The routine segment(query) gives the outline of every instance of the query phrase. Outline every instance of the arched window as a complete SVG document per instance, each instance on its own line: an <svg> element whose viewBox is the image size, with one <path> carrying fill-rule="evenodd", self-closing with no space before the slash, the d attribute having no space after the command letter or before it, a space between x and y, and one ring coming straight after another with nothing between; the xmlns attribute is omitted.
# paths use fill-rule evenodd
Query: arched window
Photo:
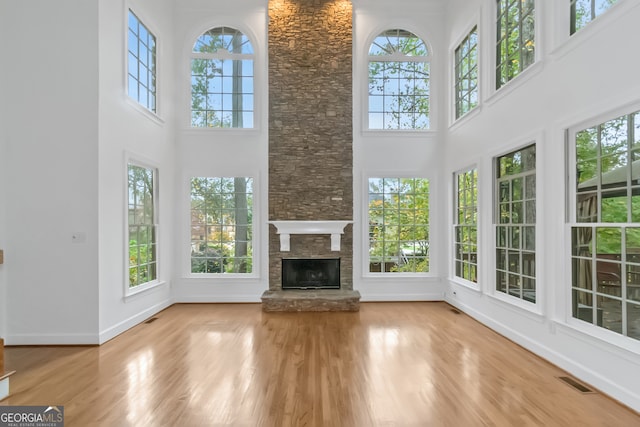
<svg viewBox="0 0 640 427"><path fill-rule="evenodd" d="M191 64L191 127L226 128L254 128L254 58L252 45L247 36L235 29L227 27L217 27L209 30L200 36L193 46Z"/></svg>
<svg viewBox="0 0 640 427"><path fill-rule="evenodd" d="M368 108L369 114L368 129L404 130L409 129L429 129L429 61L427 48L424 41L409 31L400 29L386 30L376 37L370 47L368 68L369 86Z"/></svg>

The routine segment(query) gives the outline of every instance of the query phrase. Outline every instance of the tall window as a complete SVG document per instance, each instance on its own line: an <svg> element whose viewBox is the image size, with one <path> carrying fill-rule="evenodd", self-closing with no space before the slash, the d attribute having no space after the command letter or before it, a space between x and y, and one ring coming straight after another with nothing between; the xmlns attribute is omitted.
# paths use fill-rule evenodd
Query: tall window
<svg viewBox="0 0 640 427"><path fill-rule="evenodd" d="M191 63L191 126L196 127L221 128L254 128L254 62L253 49L248 37L239 31L228 27L219 27L207 31L198 38L193 47Z"/></svg>
<svg viewBox="0 0 640 427"><path fill-rule="evenodd" d="M589 23L606 11L619 0L570 0L570 34L573 34L577 31L585 27Z"/></svg>
<svg viewBox="0 0 640 427"><path fill-rule="evenodd" d="M455 276L469 281L477 283L477 274L478 264L477 259L478 241L477 237L478 193L477 179L478 180L477 170L475 168L462 172L455 173L456 203L456 213L454 229L454 241L455 254L454 258L455 266Z"/></svg>
<svg viewBox="0 0 640 427"><path fill-rule="evenodd" d="M499 88L518 75L535 61L535 0L497 0L497 32L496 77L496 88Z"/></svg>
<svg viewBox="0 0 640 427"><path fill-rule="evenodd" d="M191 273L252 273L252 253L253 179L244 177L196 177L191 179Z"/></svg>
<svg viewBox="0 0 640 427"><path fill-rule="evenodd" d="M420 273L429 272L429 180L419 178L369 178L369 185L369 271L384 273Z"/></svg>
<svg viewBox="0 0 640 427"><path fill-rule="evenodd" d="M430 107L429 102L429 63L428 53L425 43L418 37L410 32L399 29L384 31L375 38L369 49L369 125L369 129L405 130L410 129L428 129L430 125L429 120Z"/></svg>
<svg viewBox="0 0 640 427"><path fill-rule="evenodd" d="M156 218L157 202L156 194L157 170L132 163L128 163L128 255L129 288L135 288L144 284L157 280L157 229Z"/></svg>
<svg viewBox="0 0 640 427"><path fill-rule="evenodd" d="M640 111L607 121L596 126L575 132L572 146L575 153L575 171L573 215L575 223L571 224L572 246L572 311L573 317L636 339L640 339Z"/></svg>
<svg viewBox="0 0 640 427"><path fill-rule="evenodd" d="M474 27L467 37L462 41L455 51L455 95L456 119L461 117L478 105L478 44L477 27Z"/></svg>
<svg viewBox="0 0 640 427"><path fill-rule="evenodd" d="M497 158L496 163L497 176L496 181L497 202L496 207L497 216L496 235L496 289L509 295L534 303L536 302L535 236L536 212L536 155L535 144Z"/></svg>
<svg viewBox="0 0 640 427"><path fill-rule="evenodd" d="M155 113L156 111L156 37L144 26L133 12L129 9L128 19L128 95L146 108Z"/></svg>

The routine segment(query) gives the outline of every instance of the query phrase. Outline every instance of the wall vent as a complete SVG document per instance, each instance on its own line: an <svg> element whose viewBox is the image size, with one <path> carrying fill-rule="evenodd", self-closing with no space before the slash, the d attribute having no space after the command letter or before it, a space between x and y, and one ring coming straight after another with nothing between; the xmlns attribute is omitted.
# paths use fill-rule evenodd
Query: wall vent
<svg viewBox="0 0 640 427"><path fill-rule="evenodd" d="M152 323L158 319L157 317L154 317L150 318L143 323L148 324Z"/></svg>
<svg viewBox="0 0 640 427"><path fill-rule="evenodd" d="M455 314L461 314L461 310L460 312L459 310L455 308L451 308L451 311Z"/></svg>

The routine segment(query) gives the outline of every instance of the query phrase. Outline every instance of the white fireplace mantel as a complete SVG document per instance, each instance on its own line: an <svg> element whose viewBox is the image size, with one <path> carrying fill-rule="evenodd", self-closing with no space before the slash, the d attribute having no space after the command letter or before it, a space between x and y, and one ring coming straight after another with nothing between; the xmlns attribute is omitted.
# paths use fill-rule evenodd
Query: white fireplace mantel
<svg viewBox="0 0 640 427"><path fill-rule="evenodd" d="M269 223L274 225L280 237L280 251L285 252L290 251L290 234L327 234L331 235L331 251L340 251L341 241L341 234L344 234L344 228L353 221L345 221L337 220L335 221L269 221Z"/></svg>

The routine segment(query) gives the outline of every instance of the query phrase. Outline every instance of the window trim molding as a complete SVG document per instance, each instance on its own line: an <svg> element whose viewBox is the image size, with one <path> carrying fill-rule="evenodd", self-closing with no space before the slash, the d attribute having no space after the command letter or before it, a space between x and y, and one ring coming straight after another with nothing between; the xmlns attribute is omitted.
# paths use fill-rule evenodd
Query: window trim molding
<svg viewBox="0 0 640 427"><path fill-rule="evenodd" d="M592 21L583 28L570 35L570 16L568 4L559 2L554 2L553 19L553 47L549 53L551 58L558 59L563 57L569 52L586 43L594 37L606 30L616 21L622 18L632 11L635 7L640 7L640 2L633 0L619 0L605 12Z"/></svg>
<svg viewBox="0 0 640 427"><path fill-rule="evenodd" d="M561 296L565 299L562 303L563 319L557 322L573 335L582 334L590 338L595 339L622 349L640 354L640 339L635 338L580 319L573 316L573 285L571 230L580 224L597 227L606 224L616 225L622 224L627 225L640 224L639 222L609 223L596 222L592 223L580 223L576 221L576 206L575 202L576 194L576 186L575 169L577 160L575 148L572 147L577 133L586 129L602 125L607 122L621 117L640 112L640 100L635 96L634 101L621 104L614 108L606 108L597 113L591 114L588 118L580 120L575 116L571 119L564 121L562 127L565 137L564 144L565 158L563 163L565 168L565 196L566 202L563 229L565 246L562 253L564 257L563 268L564 285ZM623 295L621 299L623 305L629 298ZM595 297L598 293L592 292ZM580 117L585 117L584 113Z"/></svg>
<svg viewBox="0 0 640 427"><path fill-rule="evenodd" d="M543 176L539 172L539 161L543 159L545 154L544 144L545 140L543 130L537 130L501 146L487 153L490 164L491 178L491 199L490 218L483 222L490 226L492 237L483 248L490 248L489 252L485 254L485 266L490 266L489 271L483 273L488 285L482 287L484 294L509 305L530 313L536 316L544 316L547 308L546 298L547 294L544 286L539 286L539 282L545 278L538 273L546 271L546 264L544 256L540 255L539 248L544 247L543 234L539 231L544 229L545 224L543 215L544 209L544 197L543 190L546 184ZM526 147L534 144L536 148L536 235L535 239L536 249L536 302L534 303L499 292L496 288L496 269L497 265L495 233L496 227L496 202L497 198L496 183L496 159L501 156Z"/></svg>
<svg viewBox="0 0 640 427"><path fill-rule="evenodd" d="M123 21L124 23L123 60L122 86L125 103L152 121L158 124L165 124L163 116L164 109L161 101L162 91L162 73L160 64L160 60L163 55L163 47L164 43L161 40L159 28L151 18L142 10L138 6L136 1L131 0L127 0L125 5ZM129 27L128 22L129 12L133 13L137 18L141 24L145 26L155 39L156 52L155 61L155 73L156 83L155 100L156 110L155 112L147 108L129 95L128 90L128 73L129 69L128 56L129 49L128 38Z"/></svg>
<svg viewBox="0 0 640 427"><path fill-rule="evenodd" d="M429 217L429 242L432 243L432 217L431 204L433 201L433 193L431 189L435 179L426 175L422 172L413 174L406 171L395 173L389 171L377 173L373 171L362 173L362 176L362 217L360 228L362 234L361 239L362 249L361 254L362 264L361 277L368 280L375 281L387 281L391 278L401 278L404 280L421 280L425 278L438 278L436 271L437 267L432 261L434 258L430 251L428 256L429 264L429 272L403 273L393 273L389 272L373 273L369 271L370 260L369 255L369 178L406 178L425 179L429 181L429 204L430 208Z"/></svg>
<svg viewBox="0 0 640 427"><path fill-rule="evenodd" d="M244 281L250 283L261 278L261 253L262 247L260 246L262 229L259 225L263 223L254 220L261 217L260 204L260 186L259 179L261 175L260 171L244 173L240 170L236 173L222 173L217 176L206 176L211 174L205 171L200 172L192 170L183 173L184 204L186 208L184 216L184 224L179 227L185 230L181 256L181 278L187 280L192 284L231 281L239 284ZM253 250L252 261L252 273L191 273L191 257L190 253L191 245L191 180L195 177L240 177L251 178L253 183L252 194L253 198L252 219L252 246Z"/></svg>
<svg viewBox="0 0 640 427"><path fill-rule="evenodd" d="M543 65L545 49L546 37L543 27L545 12L545 2L540 0L535 0L534 11L534 16L535 22L534 26L535 48L534 62L508 81L498 88L496 82L496 74L497 54L496 50L497 36L497 0L486 0L489 6L485 8L485 18L484 22L488 23L488 30L482 33L479 32L478 36L483 38L479 43L481 51L488 52L486 64L483 68L491 72L486 72L486 78L482 81L485 85L487 95L484 99L485 103L489 104L505 96L533 76L540 72ZM528 76L526 80L521 77Z"/></svg>
<svg viewBox="0 0 640 427"><path fill-rule="evenodd" d="M160 169L157 163L147 158L125 150L124 155L124 167L123 178L124 176L123 219L124 255L123 298L126 300L133 296L165 284L167 282L161 278L163 270L161 259L161 251L162 234L159 211L159 190ZM129 165L133 165L149 169L153 169L154 173L154 223L156 230L156 279L149 282L144 283L133 288L129 287L129 240L128 199L129 188L128 183L128 169Z"/></svg>
<svg viewBox="0 0 640 427"><path fill-rule="evenodd" d="M268 84L263 76L265 72L265 58L264 53L265 47L257 43L259 39L250 26L246 25L244 21L231 19L221 20L207 20L206 23L198 26L188 34L183 45L184 52L183 57L183 63L176 68L183 71L184 80L184 111L177 114L178 128L185 134L193 133L193 134L214 132L255 133L261 132L263 119L262 108L263 96L261 92L265 86L268 93ZM208 31L220 27L232 28L240 32L249 39L254 53L250 55L246 54L220 54L231 59L253 59L253 127L249 128L217 127L194 127L191 123L191 106L192 96L191 73L191 63L196 55L214 55L209 53L194 53L193 48L198 38ZM212 57L201 57L201 59L209 59Z"/></svg>
<svg viewBox="0 0 640 427"><path fill-rule="evenodd" d="M483 59L485 55L481 54L482 41L481 37L482 31L482 21L478 12L474 16L466 26L461 34L456 38L449 48L449 64L451 68L448 74L451 80L448 84L450 104L449 113L449 128L451 129L455 124L463 122L467 117L471 117L475 115L477 111L481 110L483 103L484 88L483 81ZM474 28L476 29L477 45L476 43L477 53L477 69L478 77L477 81L478 101L477 105L459 117L456 117L456 110L457 98L456 91L457 77L455 65L456 65L456 57L455 53L457 49L466 38L469 37Z"/></svg>
<svg viewBox="0 0 640 427"><path fill-rule="evenodd" d="M357 74L366 77L361 79L362 97L360 103L361 107L361 135L374 135L379 134L388 136L395 135L415 135L420 137L426 134L437 132L439 115L431 108L436 104L439 88L434 89L432 83L434 79L434 73L437 77L438 72L433 65L436 54L433 46L429 41L431 37L424 37L429 35L429 31L415 27L415 25L406 22L402 23L392 23L384 25L380 24L374 27L368 35L361 49L363 69ZM369 106L368 75L370 58L369 51L375 38L385 31L393 29L402 29L410 32L421 39L427 49L426 61L429 65L429 129L369 129ZM354 76L356 73L356 63L354 58Z"/></svg>
<svg viewBox="0 0 640 427"><path fill-rule="evenodd" d="M453 171L452 174L453 183L452 188L453 207L449 241L451 245L451 254L449 257L449 281L456 284L475 291L481 291L483 287L482 284L482 279L484 272L481 273L478 269L484 256L482 256L483 249L482 228L482 198L480 194L481 190L480 169L479 164L476 162ZM476 186L477 190L476 211L477 218L476 225L476 231L477 239L476 243L477 251L477 264L476 266L477 282L470 281L455 274L455 263L457 260L455 256L455 229L458 224L456 219L457 215L457 175L468 172L475 169L477 175Z"/></svg>

